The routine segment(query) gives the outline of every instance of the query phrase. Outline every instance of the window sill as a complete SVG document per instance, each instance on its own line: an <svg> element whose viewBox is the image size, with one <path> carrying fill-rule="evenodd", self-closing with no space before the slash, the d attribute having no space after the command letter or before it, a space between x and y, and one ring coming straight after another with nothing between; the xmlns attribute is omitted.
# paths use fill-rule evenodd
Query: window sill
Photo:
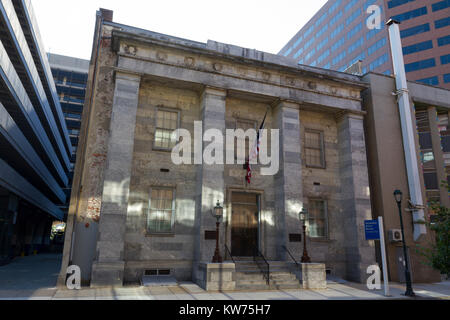
<svg viewBox="0 0 450 320"><path fill-rule="evenodd" d="M146 232L145 237L175 237L175 233L147 233Z"/></svg>
<svg viewBox="0 0 450 320"><path fill-rule="evenodd" d="M317 242L321 243L319 242L328 243L333 241L333 240L326 238L316 238L306 237L312 242Z"/></svg>
<svg viewBox="0 0 450 320"><path fill-rule="evenodd" d="M306 165L306 168L311 169L321 169L325 170L327 169L326 166L318 166Z"/></svg>
<svg viewBox="0 0 450 320"><path fill-rule="evenodd" d="M172 151L173 150L169 148L165 149L167 148L163 148L153 147L152 150L155 151L163 152L167 153L171 153Z"/></svg>

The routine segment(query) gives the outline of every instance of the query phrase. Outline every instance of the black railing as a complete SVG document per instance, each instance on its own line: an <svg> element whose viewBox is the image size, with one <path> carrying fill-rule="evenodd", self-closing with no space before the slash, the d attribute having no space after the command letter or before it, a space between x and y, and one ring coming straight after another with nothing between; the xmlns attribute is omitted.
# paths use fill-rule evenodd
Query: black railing
<svg viewBox="0 0 450 320"><path fill-rule="evenodd" d="M299 268L300 266L300 265L295 259L291 253L286 246L283 245L282 248L283 246L283 250L284 248L290 257Z"/></svg>
<svg viewBox="0 0 450 320"><path fill-rule="evenodd" d="M254 248L254 255L253 257L255 262L258 266L267 282L268 286L270 283L270 265L260 251L255 247Z"/></svg>
<svg viewBox="0 0 450 320"><path fill-rule="evenodd" d="M226 244L225 243L226 254L230 257L234 264L235 263L236 263L231 253L231 252Z"/></svg>

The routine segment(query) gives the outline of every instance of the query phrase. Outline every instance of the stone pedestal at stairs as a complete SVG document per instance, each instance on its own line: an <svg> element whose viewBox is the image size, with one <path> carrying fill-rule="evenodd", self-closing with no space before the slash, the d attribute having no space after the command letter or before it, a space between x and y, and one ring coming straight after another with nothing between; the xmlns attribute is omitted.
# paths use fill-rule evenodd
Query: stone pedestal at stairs
<svg viewBox="0 0 450 320"><path fill-rule="evenodd" d="M315 263L301 263L302 271L302 285L303 289L327 289L326 275L326 271L325 264Z"/></svg>
<svg viewBox="0 0 450 320"><path fill-rule="evenodd" d="M236 283L235 280L235 263L201 263L197 266L199 268L196 281L199 286L207 291L217 291L228 290L230 291L235 290Z"/></svg>

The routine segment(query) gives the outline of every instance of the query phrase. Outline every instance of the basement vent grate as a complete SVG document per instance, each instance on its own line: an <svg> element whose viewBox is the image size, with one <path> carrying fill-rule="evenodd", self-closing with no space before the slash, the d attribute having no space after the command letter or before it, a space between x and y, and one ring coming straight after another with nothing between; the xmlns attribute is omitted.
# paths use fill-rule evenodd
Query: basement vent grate
<svg viewBox="0 0 450 320"><path fill-rule="evenodd" d="M171 274L170 269L147 269L149 270L145 270L144 273L145 276L152 276L165 275L169 275Z"/></svg>

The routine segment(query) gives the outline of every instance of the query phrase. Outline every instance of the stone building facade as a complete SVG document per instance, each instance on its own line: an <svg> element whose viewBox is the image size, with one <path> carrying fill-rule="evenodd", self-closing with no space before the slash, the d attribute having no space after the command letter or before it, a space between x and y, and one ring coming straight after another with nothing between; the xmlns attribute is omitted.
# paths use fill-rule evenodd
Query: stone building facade
<svg viewBox="0 0 450 320"><path fill-rule="evenodd" d="M365 143L361 92L368 86L357 76L299 65L287 58L212 41L200 43L113 23L111 11L99 10L98 15L70 207L68 222L66 238L63 267L73 263L81 267L83 281L90 281L91 286L114 285L138 281L147 270L168 271L179 280L198 280L199 263L211 261L216 243L206 235L215 230L215 219L210 213L218 200L224 207L224 216L220 228L220 249L223 256L251 256L255 246L269 260L287 262L290 258L285 246L293 256L300 259L304 243L295 241L301 232L300 212L304 206L310 210L308 248L312 261L325 263L331 274L359 282L365 281L367 266L375 263L375 247L373 242L364 240L364 220L372 219ZM219 129L225 137L226 129L259 127L267 111L265 129L279 129L279 141L270 141L268 149L275 143L280 155L278 174L263 177L259 172L261 165L253 166L253 177L249 185L245 179L246 171L241 164L191 164L175 165L171 159L169 129L184 128L195 137L195 121L201 121L203 132L210 128ZM205 149L211 142L202 142ZM63 270L60 281L66 278Z"/></svg>

